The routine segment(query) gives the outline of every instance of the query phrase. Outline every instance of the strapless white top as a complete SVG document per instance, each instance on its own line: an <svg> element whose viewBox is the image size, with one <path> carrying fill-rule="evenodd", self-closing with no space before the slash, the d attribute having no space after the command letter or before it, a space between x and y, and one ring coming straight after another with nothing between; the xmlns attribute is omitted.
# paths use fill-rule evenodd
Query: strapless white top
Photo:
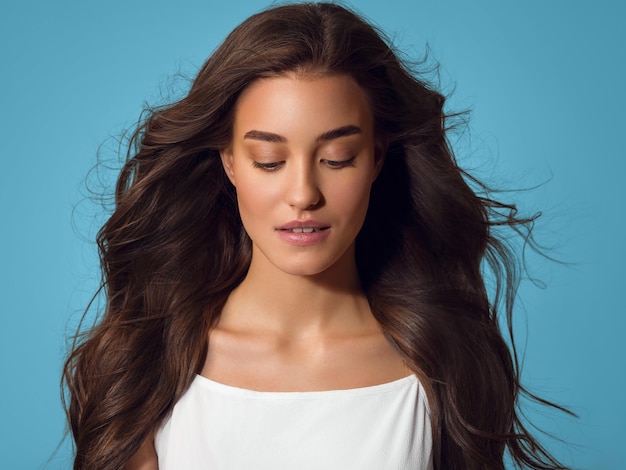
<svg viewBox="0 0 626 470"><path fill-rule="evenodd" d="M224 385L198 375L154 437L160 470L359 470L363 469L382 470L432 469L432 434L427 401L424 391L415 374L386 384L343 390L295 392L261 392Z"/></svg>

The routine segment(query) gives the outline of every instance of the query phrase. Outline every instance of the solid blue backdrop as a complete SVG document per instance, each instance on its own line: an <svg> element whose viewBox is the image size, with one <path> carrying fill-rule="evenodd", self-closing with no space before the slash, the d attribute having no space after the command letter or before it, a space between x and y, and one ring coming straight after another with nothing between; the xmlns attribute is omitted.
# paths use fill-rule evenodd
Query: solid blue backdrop
<svg viewBox="0 0 626 470"><path fill-rule="evenodd" d="M546 438L544 442L567 463L579 468L618 469L621 425L626 419L622 396L625 382L622 332L626 326L621 294L624 288L625 232L622 180L626 172L623 140L626 70L623 48L626 44L625 10L620 2L545 1L507 2L494 1L355 0L350 4L382 27L401 49L418 58L429 44L432 58L441 63L441 84L445 92L453 92L448 110L472 108L470 131L457 142L459 160L479 177L504 188L521 188L546 183L535 190L502 195L519 203L526 212L544 211L536 233L567 266L530 257L531 273L546 283L545 290L528 281L523 282L516 325L524 355L524 379L531 390L567 406L580 415L579 420L534 407L528 412L533 421L571 444L567 446ZM116 158L116 138L137 119L144 101L155 102L170 93L171 76L180 71L192 75L225 35L244 18L268 5L265 1L232 2L182 1L39 2L3 2L0 8L0 50L3 64L0 79L0 201L2 205L0 256L0 352L2 376L0 440L0 467L10 469L69 468L71 463L69 439L52 455L64 432L64 417L59 398L59 381L67 341L98 283L97 254L92 240L105 213L86 197L85 178L96 162L98 148L105 158ZM111 184L111 173L101 176Z"/></svg>

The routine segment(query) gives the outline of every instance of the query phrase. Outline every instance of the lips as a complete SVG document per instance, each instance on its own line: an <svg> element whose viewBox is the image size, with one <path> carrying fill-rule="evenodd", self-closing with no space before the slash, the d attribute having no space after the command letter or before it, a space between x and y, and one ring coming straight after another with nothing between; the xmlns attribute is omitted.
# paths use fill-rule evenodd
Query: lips
<svg viewBox="0 0 626 470"><path fill-rule="evenodd" d="M330 226L321 222L313 220L294 220L276 228L278 234L281 239L292 245L305 246L315 245L325 240L329 233Z"/></svg>

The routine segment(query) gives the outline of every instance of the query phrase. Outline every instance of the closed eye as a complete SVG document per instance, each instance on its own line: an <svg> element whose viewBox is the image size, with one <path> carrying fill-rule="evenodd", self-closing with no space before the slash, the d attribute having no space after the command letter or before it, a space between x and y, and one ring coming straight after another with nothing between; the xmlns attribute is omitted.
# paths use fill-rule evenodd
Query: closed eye
<svg viewBox="0 0 626 470"><path fill-rule="evenodd" d="M283 162L272 162L266 163L256 162L257 161L253 162L253 168L257 168L270 172L278 170L282 165Z"/></svg>
<svg viewBox="0 0 626 470"><path fill-rule="evenodd" d="M327 159L321 160L325 163L330 167L334 169L339 169L344 168L350 166L354 166L354 162L356 158L357 157L351 157L350 159L344 160L336 161L338 160L329 160Z"/></svg>

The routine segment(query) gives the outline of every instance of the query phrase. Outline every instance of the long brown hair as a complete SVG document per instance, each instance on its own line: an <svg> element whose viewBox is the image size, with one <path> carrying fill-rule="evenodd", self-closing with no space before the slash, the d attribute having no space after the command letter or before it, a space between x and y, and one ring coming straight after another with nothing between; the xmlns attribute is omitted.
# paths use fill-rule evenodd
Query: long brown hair
<svg viewBox="0 0 626 470"><path fill-rule="evenodd" d="M357 262L362 283L373 312L387 336L427 389L433 427L435 466L439 469L503 469L506 450L517 465L537 469L562 468L523 426L517 402L522 389L515 350L509 348L499 327L497 309L501 304L510 323L519 267L513 252L495 236L497 227L509 227L523 234L534 220L517 217L515 208L477 194L471 187L486 189L458 168L446 136L448 118L444 113L444 97L401 62L382 33L345 8L327 3L282 5L250 17L227 37L200 70L187 96L171 105L153 110L132 136L128 159L117 182L115 210L98 234L106 307L100 323L80 336L65 365L64 379L69 395L68 415L76 446L75 469L116 469L122 467L144 441L152 435L202 367L210 328L216 323L227 296L246 274L252 247L239 218L234 190L224 174L218 152L230 142L234 105L241 91L257 78L296 70L350 74L369 95L377 133L388 145L384 166L373 187L367 218L357 240ZM497 281L496 298L488 299L482 269L489 264Z"/></svg>

